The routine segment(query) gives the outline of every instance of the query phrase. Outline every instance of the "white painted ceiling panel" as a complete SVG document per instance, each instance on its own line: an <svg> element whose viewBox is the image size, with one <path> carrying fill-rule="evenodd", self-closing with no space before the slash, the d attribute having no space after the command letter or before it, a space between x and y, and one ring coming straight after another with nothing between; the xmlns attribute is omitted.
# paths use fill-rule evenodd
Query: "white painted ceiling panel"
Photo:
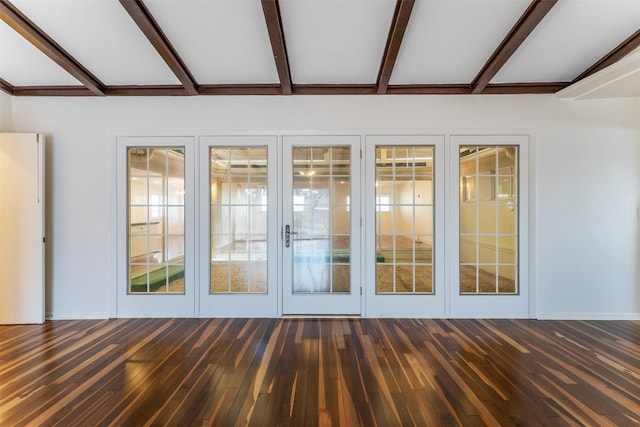
<svg viewBox="0 0 640 427"><path fill-rule="evenodd" d="M13 0L12 3L103 83L108 85L179 84L179 81L121 5L116 1L92 0L39 1L29 0Z"/></svg>
<svg viewBox="0 0 640 427"><path fill-rule="evenodd" d="M567 82L571 81L640 28L640 0L561 0L554 7L493 79L492 83L517 82Z"/></svg>
<svg viewBox="0 0 640 427"><path fill-rule="evenodd" d="M0 77L14 85L34 86L43 85L80 85L78 81L61 67L3 22L0 21Z"/></svg>
<svg viewBox="0 0 640 427"><path fill-rule="evenodd" d="M392 84L443 84L470 83L482 68L488 59L529 5L529 0L491 0L487 1L471 0L418 0L415 4L390 82Z"/></svg>
<svg viewBox="0 0 640 427"><path fill-rule="evenodd" d="M145 1L145 4L199 84L247 84L278 83L279 81L262 7L259 0L235 0L183 1Z"/></svg>
<svg viewBox="0 0 640 427"><path fill-rule="evenodd" d="M292 79L297 84L372 84L376 82L395 7L394 0L343 0L339 1L315 0L281 0L280 5L284 36L287 48Z"/></svg>

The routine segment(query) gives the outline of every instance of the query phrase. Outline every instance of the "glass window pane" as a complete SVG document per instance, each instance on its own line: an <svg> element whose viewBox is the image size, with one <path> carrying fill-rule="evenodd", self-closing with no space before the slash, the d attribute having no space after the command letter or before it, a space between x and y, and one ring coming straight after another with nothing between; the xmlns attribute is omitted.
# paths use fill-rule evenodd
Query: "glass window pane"
<svg viewBox="0 0 640 427"><path fill-rule="evenodd" d="M498 268L498 287L500 293L509 293L516 294L518 291L516 285L516 266L512 265L500 265Z"/></svg>
<svg viewBox="0 0 640 427"><path fill-rule="evenodd" d="M210 293L227 293L230 291L229 286L230 281L229 278L229 274L230 270L228 262L212 262L210 269Z"/></svg>
<svg viewBox="0 0 640 427"><path fill-rule="evenodd" d="M184 211L184 207L171 207L167 208L168 234L177 234L184 235L184 226L185 220Z"/></svg>
<svg viewBox="0 0 640 427"><path fill-rule="evenodd" d="M184 198L185 192L184 183L184 179L177 177L172 177L168 179L168 205L184 205Z"/></svg>
<svg viewBox="0 0 640 427"><path fill-rule="evenodd" d="M460 206L460 234L476 234L477 212L477 206Z"/></svg>
<svg viewBox="0 0 640 427"><path fill-rule="evenodd" d="M332 264L332 292L337 293L348 293L350 290L350 268L348 264Z"/></svg>
<svg viewBox="0 0 640 427"><path fill-rule="evenodd" d="M137 205L144 206L148 204L148 179L145 175L144 177L138 176L131 176L129 182L129 201L130 205Z"/></svg>
<svg viewBox="0 0 640 427"><path fill-rule="evenodd" d="M249 289L249 266L248 262L240 261L232 261L230 265L230 287L231 285L230 293L248 293Z"/></svg>
<svg viewBox="0 0 640 427"><path fill-rule="evenodd" d="M420 264L416 264L415 269L415 282L416 292L423 293L433 293L433 282L432 265Z"/></svg>
<svg viewBox="0 0 640 427"><path fill-rule="evenodd" d="M396 264L395 273L395 286L396 288L395 292L400 293L414 293L414 270L413 265Z"/></svg>
<svg viewBox="0 0 640 427"><path fill-rule="evenodd" d="M395 291L394 286L394 276L393 265L387 265L378 263L376 267L376 293L392 293Z"/></svg>
<svg viewBox="0 0 640 427"><path fill-rule="evenodd" d="M497 214L496 206L478 206L478 233L483 235L496 233L496 212Z"/></svg>
<svg viewBox="0 0 640 427"><path fill-rule="evenodd" d="M460 262L465 264L474 263L472 264L478 263L477 236L465 236L465 238L460 240Z"/></svg>
<svg viewBox="0 0 640 427"><path fill-rule="evenodd" d="M165 177L151 177L148 179L149 199L149 205L157 206L161 206L166 203L165 190Z"/></svg>
<svg viewBox="0 0 640 427"><path fill-rule="evenodd" d="M148 269L147 265L139 266L130 265L129 272L129 293L144 293L148 292Z"/></svg>
<svg viewBox="0 0 640 427"><path fill-rule="evenodd" d="M267 293L267 262L259 262L253 261L249 263L250 273L249 292L254 293ZM266 259L266 252L264 257Z"/></svg>
<svg viewBox="0 0 640 427"><path fill-rule="evenodd" d="M184 260L184 235L170 235L167 239L167 248L168 260L170 263L183 262Z"/></svg>
<svg viewBox="0 0 640 427"><path fill-rule="evenodd" d="M479 293L493 294L497 293L497 281L496 270L495 266L486 266L480 265L478 269L478 281Z"/></svg>

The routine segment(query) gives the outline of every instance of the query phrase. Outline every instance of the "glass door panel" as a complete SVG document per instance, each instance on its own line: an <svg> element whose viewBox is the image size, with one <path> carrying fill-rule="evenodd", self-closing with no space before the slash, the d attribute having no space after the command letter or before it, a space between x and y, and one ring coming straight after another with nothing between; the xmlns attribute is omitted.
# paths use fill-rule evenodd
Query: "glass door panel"
<svg viewBox="0 0 640 427"><path fill-rule="evenodd" d="M354 222L359 221L359 196L354 197L352 187L357 174L359 146L359 137L284 137L283 148L284 159L283 226L284 265L283 272L283 310L285 314L360 314L360 291L358 277L359 231L354 229Z"/></svg>
<svg viewBox="0 0 640 427"><path fill-rule="evenodd" d="M433 260L432 253L433 229L433 147L399 146L376 146L376 223L377 227L376 240L376 293L396 294L401 293L433 293Z"/></svg>
<svg viewBox="0 0 640 427"><path fill-rule="evenodd" d="M460 294L518 294L517 254L518 204L517 184L518 146L460 146L460 180L461 184L460 217Z"/></svg>

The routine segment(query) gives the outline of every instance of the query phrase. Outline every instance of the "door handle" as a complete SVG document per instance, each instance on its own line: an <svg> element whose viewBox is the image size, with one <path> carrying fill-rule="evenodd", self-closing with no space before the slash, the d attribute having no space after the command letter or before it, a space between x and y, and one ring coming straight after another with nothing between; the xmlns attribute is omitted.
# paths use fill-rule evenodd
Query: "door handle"
<svg viewBox="0 0 640 427"><path fill-rule="evenodd" d="M298 233L296 232L292 232L290 226L291 225L286 225L284 231L284 237L285 247L290 247L291 239L291 235L295 235Z"/></svg>

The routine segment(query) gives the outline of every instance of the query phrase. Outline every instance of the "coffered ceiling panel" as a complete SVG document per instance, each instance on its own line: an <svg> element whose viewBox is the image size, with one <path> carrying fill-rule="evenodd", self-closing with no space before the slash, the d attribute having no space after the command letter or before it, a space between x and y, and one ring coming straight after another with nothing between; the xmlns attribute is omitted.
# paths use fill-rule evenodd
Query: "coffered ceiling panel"
<svg viewBox="0 0 640 427"><path fill-rule="evenodd" d="M274 61L262 7L259 1L238 0L234 1L209 0L205 1L149 1L145 3L155 19L198 82L210 84L220 84L279 83L278 76Z"/></svg>
<svg viewBox="0 0 640 427"><path fill-rule="evenodd" d="M376 80L394 10L395 4L393 0L340 1L314 0L281 0L280 5L284 33L289 59L292 81L301 84L374 84Z"/></svg>
<svg viewBox="0 0 640 427"><path fill-rule="evenodd" d="M135 85L174 84L179 83L177 79L135 24L131 18L118 2L113 0L12 0L13 4L102 82L108 85Z"/></svg>
<svg viewBox="0 0 640 427"><path fill-rule="evenodd" d="M598 60L640 28L640 0L560 0L495 77L492 83L517 82L572 81L583 71Z"/></svg>
<svg viewBox="0 0 640 427"><path fill-rule="evenodd" d="M471 82L498 45L528 6L529 0L518 0L506 1L502 0L484 1L442 0L416 1L391 80L391 84L423 84L427 82L434 84L467 83Z"/></svg>

